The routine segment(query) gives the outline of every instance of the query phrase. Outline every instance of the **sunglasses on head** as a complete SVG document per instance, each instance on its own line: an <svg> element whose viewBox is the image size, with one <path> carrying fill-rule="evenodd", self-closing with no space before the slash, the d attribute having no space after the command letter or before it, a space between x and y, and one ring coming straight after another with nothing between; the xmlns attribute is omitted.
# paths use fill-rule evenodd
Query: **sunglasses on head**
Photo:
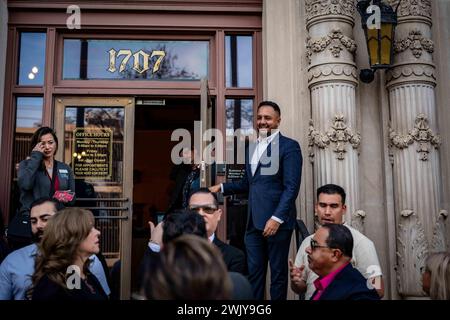
<svg viewBox="0 0 450 320"><path fill-rule="evenodd" d="M189 209L195 211L199 213L200 211L200 210L206 213L207 214L214 214L216 210L217 212L217 207L214 206L204 205L197 206L193 205L194 206L189 206Z"/></svg>

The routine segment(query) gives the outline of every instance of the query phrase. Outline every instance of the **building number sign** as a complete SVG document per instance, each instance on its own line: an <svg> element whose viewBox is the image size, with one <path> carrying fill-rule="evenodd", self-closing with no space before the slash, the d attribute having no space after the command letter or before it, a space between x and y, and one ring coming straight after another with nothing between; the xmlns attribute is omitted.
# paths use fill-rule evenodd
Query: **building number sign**
<svg viewBox="0 0 450 320"><path fill-rule="evenodd" d="M134 53L129 49L122 49L118 51L112 49L108 51L109 53L109 66L108 71L112 73L117 72L116 65L116 61L122 57L119 68L119 73L124 72L128 63L131 58L133 58L133 69L140 74L141 74L150 69L149 64L153 57L157 57L157 58L153 65L152 73L156 73L160 68L161 63L166 55L165 51L153 50L150 55L142 50L140 50ZM143 65L140 64L141 58L142 57Z"/></svg>

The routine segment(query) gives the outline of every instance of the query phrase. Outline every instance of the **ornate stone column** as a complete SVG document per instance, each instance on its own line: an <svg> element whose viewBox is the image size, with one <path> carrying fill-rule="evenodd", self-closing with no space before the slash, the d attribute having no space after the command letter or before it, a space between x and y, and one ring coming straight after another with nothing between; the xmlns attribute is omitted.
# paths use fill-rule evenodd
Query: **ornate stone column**
<svg viewBox="0 0 450 320"><path fill-rule="evenodd" d="M362 231L365 213L359 209L358 156L358 148L361 141L356 124L355 89L358 82L356 66L354 60L354 56L356 49L356 43L352 38L352 32L354 21L355 4L353 0L305 0L308 36L306 47L309 65L308 74L308 82L311 95L312 118L309 130L309 156L314 168L314 182L316 188L327 183L334 183L340 185L346 190L348 207L346 221Z"/></svg>
<svg viewBox="0 0 450 320"><path fill-rule="evenodd" d="M431 0L402 0L398 9L398 23L394 46L394 64L387 74L387 88L389 93L390 113L389 141L394 177L395 206L397 226L397 277L399 294L406 298L422 296L421 276L428 252L446 250L446 245L444 224L448 213L440 207L441 186L439 156L440 139L438 134L435 95L434 89L436 85L435 68L432 57L433 45L431 38ZM396 8L400 0L389 0L392 6Z"/></svg>

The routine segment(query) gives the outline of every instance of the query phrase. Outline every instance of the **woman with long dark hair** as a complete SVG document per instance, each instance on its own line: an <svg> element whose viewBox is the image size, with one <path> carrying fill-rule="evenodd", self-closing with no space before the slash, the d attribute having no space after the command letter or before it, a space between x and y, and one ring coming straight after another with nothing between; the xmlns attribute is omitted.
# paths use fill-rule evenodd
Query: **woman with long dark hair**
<svg viewBox="0 0 450 320"><path fill-rule="evenodd" d="M26 159L20 162L18 172L18 184L20 191L20 204L21 202L20 212L29 212L31 203L37 199L44 197L56 197L56 199L66 205L72 205L75 201L75 180L71 168L63 162L55 161L55 154L58 148L58 139L53 129L46 127L40 127L33 135L31 139L31 155Z"/></svg>
<svg viewBox="0 0 450 320"><path fill-rule="evenodd" d="M107 300L107 296L97 278L89 271L90 257L95 254L99 253L99 239L100 233L94 226L94 216L90 211L79 208L66 208L56 213L48 223L45 229L35 262L35 271L32 277L32 286L28 293L32 300Z"/></svg>

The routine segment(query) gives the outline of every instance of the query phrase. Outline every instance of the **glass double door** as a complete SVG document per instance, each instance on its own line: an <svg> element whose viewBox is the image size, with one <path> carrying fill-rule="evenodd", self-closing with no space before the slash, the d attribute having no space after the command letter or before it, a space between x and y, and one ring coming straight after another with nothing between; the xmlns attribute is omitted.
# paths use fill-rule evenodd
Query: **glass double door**
<svg viewBox="0 0 450 320"><path fill-rule="evenodd" d="M117 273L120 269L120 283L114 283L113 288L121 288L113 291L122 299L129 299L131 294L132 266L133 219L134 155L135 141L135 99L131 97L116 97L112 98L98 97L89 98L81 97L61 97L55 99L55 112L54 127L60 140L56 157L66 163L72 168L75 177L76 187L77 206L86 208L92 211L96 220L96 227L101 231L101 251L105 258L109 267ZM199 100L200 128L202 134L212 126L212 104L208 92L207 80L203 80L200 84ZM209 186L211 177L210 166L202 162L201 171L201 186ZM202 154L206 144L203 140L200 144L200 154ZM117 277L111 279L117 282Z"/></svg>

